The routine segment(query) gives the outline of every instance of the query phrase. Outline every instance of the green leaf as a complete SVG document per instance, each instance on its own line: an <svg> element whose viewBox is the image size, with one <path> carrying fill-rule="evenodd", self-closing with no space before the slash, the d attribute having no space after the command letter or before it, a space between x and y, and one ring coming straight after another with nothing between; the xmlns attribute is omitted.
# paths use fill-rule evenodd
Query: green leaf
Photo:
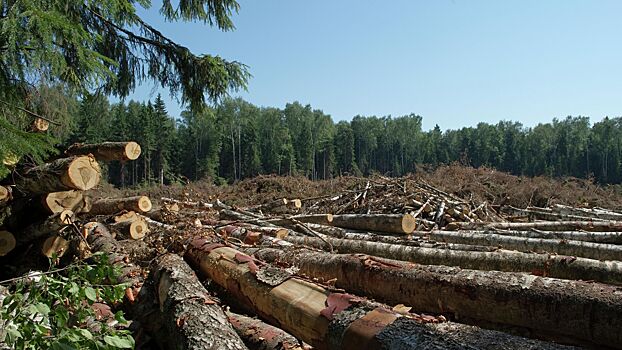
<svg viewBox="0 0 622 350"><path fill-rule="evenodd" d="M37 303L35 306L36 311L41 314L46 315L50 314L50 310L49 306L43 303Z"/></svg>
<svg viewBox="0 0 622 350"><path fill-rule="evenodd" d="M89 340L91 340L93 339L93 335L92 334L89 330L85 329L79 329L78 332L83 336L81 337L85 338Z"/></svg>
<svg viewBox="0 0 622 350"><path fill-rule="evenodd" d="M133 348L134 346L134 341L130 336L122 338L118 336L104 336L104 339L105 343L111 346L119 348Z"/></svg>
<svg viewBox="0 0 622 350"><path fill-rule="evenodd" d="M97 299L97 294L95 290L91 287L86 287L85 290L85 295L87 299L93 302L95 302Z"/></svg>

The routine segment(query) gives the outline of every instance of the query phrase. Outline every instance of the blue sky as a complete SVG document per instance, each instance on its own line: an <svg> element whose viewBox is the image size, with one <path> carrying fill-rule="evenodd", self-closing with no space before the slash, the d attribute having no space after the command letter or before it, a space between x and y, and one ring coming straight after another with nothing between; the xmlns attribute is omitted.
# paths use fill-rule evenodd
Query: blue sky
<svg viewBox="0 0 622 350"><path fill-rule="evenodd" d="M155 8L144 12L145 18L168 36L188 47L195 53L211 53L247 64L253 76L249 83L248 91L235 94L256 105L281 107L296 100L322 110L336 121L349 120L356 115L401 115L411 113L422 114L426 130L438 124L444 129L475 125L481 121L495 123L500 120L515 120L529 126L570 115L585 115L596 121L606 116L622 116L622 1L554 0L489 1L463 0L331 0L240 0L241 10L233 18L237 30L224 33L199 23L164 23ZM153 99L158 90L144 84L130 98L141 100ZM162 90L170 115L178 116L182 106Z"/></svg>

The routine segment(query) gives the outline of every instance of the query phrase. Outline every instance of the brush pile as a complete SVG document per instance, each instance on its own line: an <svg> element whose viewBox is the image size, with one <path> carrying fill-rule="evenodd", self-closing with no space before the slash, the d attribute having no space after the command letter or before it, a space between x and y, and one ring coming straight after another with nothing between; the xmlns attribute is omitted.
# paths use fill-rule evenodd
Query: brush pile
<svg viewBox="0 0 622 350"><path fill-rule="evenodd" d="M280 197L256 187L239 192L240 199L252 192L254 201L230 201L216 189L208 195L183 189L165 197L137 196L106 198L90 193L99 181L99 161L125 161L137 158L137 147L106 144L72 146L66 157L20 173L0 189L2 217L2 264L16 276L31 268L34 248L65 265L96 252L106 252L122 274L118 281L127 283L124 304L110 307L127 311L138 346L168 349L414 349L499 349L622 348L622 213L600 208L583 208L560 205L519 208L460 197L413 176L395 179L382 177L352 178L305 197L303 192Z"/></svg>

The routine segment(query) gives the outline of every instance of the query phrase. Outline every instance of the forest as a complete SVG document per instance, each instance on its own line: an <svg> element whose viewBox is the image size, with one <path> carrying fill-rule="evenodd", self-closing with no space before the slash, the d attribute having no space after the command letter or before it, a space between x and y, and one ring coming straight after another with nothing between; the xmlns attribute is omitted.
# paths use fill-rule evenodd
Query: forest
<svg viewBox="0 0 622 350"><path fill-rule="evenodd" d="M160 183L174 183L209 178L218 183L231 182L260 174L301 175L313 179L326 179L341 175L368 175L375 173L398 177L422 169L457 162L463 165L477 167L486 166L517 175L591 178L602 184L622 183L622 118L607 118L592 124L587 116L569 117L528 127L514 121L501 121L496 124L480 123L476 126L444 131L437 126L428 132L422 129L422 117L415 114L394 117L356 116L350 121L334 122L332 117L321 110L296 102L288 103L284 108L256 106L239 98L227 98L199 112L183 111L178 119L170 115L161 97L157 96L154 101L140 102L135 101L112 103L103 95L89 95L79 100L48 91L49 95L57 97L46 102L49 107L53 101L62 108L64 126L52 128L57 141L62 147L75 142L95 143L105 141L136 140L143 149L142 158L122 170L120 164L111 164L108 168L109 182L121 186Z"/></svg>

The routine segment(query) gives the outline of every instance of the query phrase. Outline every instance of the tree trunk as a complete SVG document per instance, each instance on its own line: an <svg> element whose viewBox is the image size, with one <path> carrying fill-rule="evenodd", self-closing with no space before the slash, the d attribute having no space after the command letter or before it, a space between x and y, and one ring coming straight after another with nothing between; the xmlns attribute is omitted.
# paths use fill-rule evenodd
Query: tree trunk
<svg viewBox="0 0 622 350"><path fill-rule="evenodd" d="M131 141L129 142L105 142L97 144L75 144L71 146L66 150L66 154L71 156L92 154L98 161L111 161L116 160L120 161L135 160L141 155L141 148L138 143Z"/></svg>
<svg viewBox="0 0 622 350"><path fill-rule="evenodd" d="M615 260L622 261L622 245L604 244L561 239L563 240L532 238L526 238L492 234L482 234L466 232L459 232L450 231L448 232L436 231L430 232L422 232L421 235L437 241L461 244L469 244L499 247L510 250L516 250L524 252L549 253L555 253L563 255L581 256L581 257L600 260Z"/></svg>
<svg viewBox="0 0 622 350"><path fill-rule="evenodd" d="M615 347L622 343L622 334L618 330L622 328L622 299L613 297L616 287L593 283L546 278L519 273L469 270L442 266L417 265L367 256L323 253L300 249L285 251L281 249L260 248L254 253L257 258L270 262L284 262L299 268L303 274L326 281L337 279L335 286L391 304L402 304L410 306L419 312L441 313L459 320L463 318L529 328L539 335L552 336L559 340L577 339L603 345Z"/></svg>
<svg viewBox="0 0 622 350"><path fill-rule="evenodd" d="M227 317L239 336L243 339L245 344L252 350L280 350L284 349L293 350L311 350L310 347L302 345L295 337L276 327L270 325L258 319L253 318L237 314L230 312L226 312Z"/></svg>
<svg viewBox="0 0 622 350"><path fill-rule="evenodd" d="M494 229L525 230L530 229L557 231L579 230L590 231L622 231L622 221L544 221L540 222L496 222L492 223L486 222L474 222L470 223L464 222L454 222L447 225L447 230L469 230L481 228Z"/></svg>
<svg viewBox="0 0 622 350"><path fill-rule="evenodd" d="M34 224L27 227L16 235L17 245L18 246L24 245L39 238L53 234L57 234L63 230L67 226L73 223L74 218L74 213L69 210L64 210L64 211L51 216L43 222Z"/></svg>
<svg viewBox="0 0 622 350"><path fill-rule="evenodd" d="M188 259L213 281L228 291L232 296L266 320L320 350L329 349L462 349L474 347L481 349L506 349L510 348L533 349L560 349L558 345L553 345L450 322L440 324L424 323L428 321L439 322L437 318L410 314L410 318L374 303L370 303L353 295L331 292L316 284L290 275L283 270L263 264L232 248L216 244L210 239L198 237L192 241L186 255Z"/></svg>
<svg viewBox="0 0 622 350"><path fill-rule="evenodd" d="M134 211L138 213L149 212L152 208L152 204L148 196L135 196L134 197L120 198L114 198L100 199L93 202L90 213L94 215L108 215L117 213L124 210L129 211Z"/></svg>
<svg viewBox="0 0 622 350"><path fill-rule="evenodd" d="M10 252L14 249L16 245L16 241L15 236L11 233L7 231L3 230L0 230L0 256L4 256Z"/></svg>
<svg viewBox="0 0 622 350"><path fill-rule="evenodd" d="M161 347L168 349L237 349L241 350L247 348L229 322L227 317L222 310L210 296L193 271L182 258L174 254L167 254L157 260L150 276L157 294L157 301L162 318L162 327L155 335Z"/></svg>
<svg viewBox="0 0 622 350"><path fill-rule="evenodd" d="M52 213L58 213L64 210L70 210L76 213L85 213L90 211L92 206L92 199L88 196L86 196L80 191L71 190L71 191L54 192L44 195L42 201L45 208Z"/></svg>
<svg viewBox="0 0 622 350"><path fill-rule="evenodd" d="M534 274L558 278L591 280L618 285L622 284L622 262L614 261L600 261L591 259L543 254L533 254L511 251L484 252L472 251L460 251L444 249L423 248L372 242L328 238L324 239L288 236L284 240L296 244L307 245L322 249L328 249L326 242L341 253L359 253L422 264L456 266L469 269L523 272L530 272Z"/></svg>
<svg viewBox="0 0 622 350"><path fill-rule="evenodd" d="M479 231L459 231L465 233L494 234L508 236L512 236L528 238L533 238L556 239L582 241L598 243L622 244L622 232L597 232L575 231L547 231L529 230L525 231L511 230L493 230L489 231L481 230ZM438 231L441 232L456 232L454 231Z"/></svg>
<svg viewBox="0 0 622 350"><path fill-rule="evenodd" d="M52 162L31 168L15 180L15 187L21 191L32 195L71 190L87 190L92 188L99 184L101 176L101 171L99 166L93 157L87 156L77 156L74 157L58 159Z"/></svg>
<svg viewBox="0 0 622 350"><path fill-rule="evenodd" d="M339 227L360 230L404 234L409 234L413 232L416 226L415 218L409 214L353 214L335 215L328 214L324 215L294 216L297 221L329 225Z"/></svg>
<svg viewBox="0 0 622 350"><path fill-rule="evenodd" d="M149 233L149 228L147 222L141 217L137 217L133 220L121 221L110 226L119 232L121 239L128 239L139 240L144 238L147 233Z"/></svg>

